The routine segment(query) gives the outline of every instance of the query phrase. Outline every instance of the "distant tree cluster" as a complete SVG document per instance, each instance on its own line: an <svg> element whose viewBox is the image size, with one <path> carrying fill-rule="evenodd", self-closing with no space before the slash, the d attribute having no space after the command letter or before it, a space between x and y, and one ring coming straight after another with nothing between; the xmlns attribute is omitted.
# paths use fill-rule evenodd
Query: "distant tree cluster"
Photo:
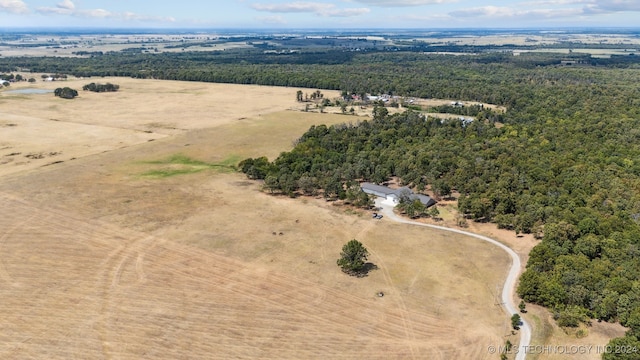
<svg viewBox="0 0 640 360"><path fill-rule="evenodd" d="M324 99L324 94L319 90L317 90L311 93L311 95L303 93L303 91L299 90L298 90L296 94L296 99L298 102L302 102L315 101L323 99L330 102L330 100L328 99Z"/></svg>
<svg viewBox="0 0 640 360"><path fill-rule="evenodd" d="M119 90L119 85L109 83L105 84L101 84L91 83L90 84L84 85L83 88L84 91L101 92L115 92Z"/></svg>
<svg viewBox="0 0 640 360"><path fill-rule="evenodd" d="M57 74L52 74L50 75L46 74L42 74L41 77L43 80L50 79L55 80L53 81L60 80L66 80L68 77L68 75L59 73L55 73Z"/></svg>
<svg viewBox="0 0 640 360"><path fill-rule="evenodd" d="M6 82L18 82L23 81L25 80L21 74L14 74L8 73L10 74L0 74L0 80Z"/></svg>
<svg viewBox="0 0 640 360"><path fill-rule="evenodd" d="M526 108L538 105L554 98L553 89L563 92L566 87L575 85L580 92L585 84L600 85L616 82L620 76L639 66L640 56L614 56L608 59L582 57L590 66L572 68L560 67L560 63L567 55L527 53L517 57L503 54L489 53L471 57L418 54L410 52L374 52L358 53L333 50L283 55L270 55L258 50L237 49L221 52L192 52L149 54L107 54L90 58L66 58L62 60L49 57L18 58L12 57L0 58L0 69L28 68L35 72L47 72L53 69L80 77L99 76L127 76L140 78L286 86L323 89L343 90L350 94L394 94L424 98L454 99L502 105L519 112L525 118L510 116L511 121L528 120ZM615 67L618 72L609 80L601 76Z"/></svg>
<svg viewBox="0 0 640 360"><path fill-rule="evenodd" d="M68 87L63 87L65 88L56 88L54 91L54 95L61 98L66 99L72 99L78 96L78 92L75 90Z"/></svg>

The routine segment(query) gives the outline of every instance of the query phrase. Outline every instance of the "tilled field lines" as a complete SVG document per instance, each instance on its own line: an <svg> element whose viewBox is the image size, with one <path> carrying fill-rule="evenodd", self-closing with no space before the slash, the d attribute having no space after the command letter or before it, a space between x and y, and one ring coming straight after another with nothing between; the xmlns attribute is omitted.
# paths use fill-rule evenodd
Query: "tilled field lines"
<svg viewBox="0 0 640 360"><path fill-rule="evenodd" d="M427 359L484 358L488 356L477 340L488 340L465 331L465 324L455 327L445 325L432 315L386 304L387 298L364 299L296 277L263 269L211 253L53 209L40 209L20 199L0 193L0 319L0 358L7 359L214 359L247 358L275 359L342 358L423 358ZM467 343L461 334L469 334L473 344Z"/></svg>

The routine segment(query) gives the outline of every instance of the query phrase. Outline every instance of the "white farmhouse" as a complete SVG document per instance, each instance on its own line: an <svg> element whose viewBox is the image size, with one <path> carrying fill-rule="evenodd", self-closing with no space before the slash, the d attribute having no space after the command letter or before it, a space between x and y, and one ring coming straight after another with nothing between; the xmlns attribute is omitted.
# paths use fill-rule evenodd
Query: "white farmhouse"
<svg viewBox="0 0 640 360"><path fill-rule="evenodd" d="M397 189L392 189L388 187L366 182L361 184L361 188L365 193L377 196L377 197L384 198L386 202L394 205L398 204L402 196L407 196L411 200L419 200L427 207L434 206L437 202L427 195L419 194L414 194L412 190L406 187L404 187Z"/></svg>

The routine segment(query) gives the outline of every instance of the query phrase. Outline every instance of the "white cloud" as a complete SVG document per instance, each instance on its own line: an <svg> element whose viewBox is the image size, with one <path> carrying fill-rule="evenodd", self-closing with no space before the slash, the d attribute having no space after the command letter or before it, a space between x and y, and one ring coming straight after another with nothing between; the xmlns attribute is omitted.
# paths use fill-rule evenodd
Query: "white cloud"
<svg viewBox="0 0 640 360"><path fill-rule="evenodd" d="M565 24L580 21L584 23L601 18L608 15L616 16L620 15L631 16L640 11L640 0L522 0L521 2L503 6L479 6L467 8L462 7L444 14L430 13L420 13L416 12L402 16L405 21L445 24L451 25L456 24L471 24L483 26L490 24L495 24L499 26L519 26L523 24ZM372 3L383 3L385 0L347 0Z"/></svg>
<svg viewBox="0 0 640 360"><path fill-rule="evenodd" d="M285 19L281 16L278 15L274 16L259 17L255 19L265 24L278 25L283 25L287 23Z"/></svg>
<svg viewBox="0 0 640 360"><path fill-rule="evenodd" d="M636 0L534 0L520 3L518 6L532 7L543 6L579 5L584 5L583 10L584 8L585 13L630 12L640 11L640 1Z"/></svg>
<svg viewBox="0 0 640 360"><path fill-rule="evenodd" d="M295 3L273 4L252 4L251 7L256 10L261 11L284 13L309 12L317 13L323 11L328 8L335 7L335 5L329 4L324 4L305 2L293 2Z"/></svg>
<svg viewBox="0 0 640 360"><path fill-rule="evenodd" d="M60 8L64 9L73 10L75 9L75 4L70 0L63 0L62 2L57 4L57 7Z"/></svg>
<svg viewBox="0 0 640 360"><path fill-rule="evenodd" d="M465 17L488 18L496 19L497 18L520 18L530 20L530 19L551 18L558 18L583 15L583 10L579 8L551 9L533 9L519 10L507 7L485 6L483 7L471 8L449 12L449 15L453 17Z"/></svg>
<svg viewBox="0 0 640 360"><path fill-rule="evenodd" d="M362 3L373 6L388 7L395 7L418 6L439 4L454 3L459 1L457 0L396 0L398 1L392 0L352 0Z"/></svg>
<svg viewBox="0 0 640 360"><path fill-rule="evenodd" d="M527 7L548 6L572 5L575 4L589 4L593 3L593 0L538 0L534 1L521 2L516 5L519 7Z"/></svg>
<svg viewBox="0 0 640 360"><path fill-rule="evenodd" d="M429 14L425 15L419 14L410 14L405 16L400 17L400 20L406 21L419 22L435 22L450 21L452 20L451 16L444 14Z"/></svg>
<svg viewBox="0 0 640 360"><path fill-rule="evenodd" d="M17 14L24 14L29 12L29 9L25 2L21 0L0 0L0 11L12 13Z"/></svg>
<svg viewBox="0 0 640 360"><path fill-rule="evenodd" d="M57 7L41 7L36 10L41 13L51 14L70 15L74 13L75 8L75 4L70 0L65 0L55 6Z"/></svg>
<svg viewBox="0 0 640 360"><path fill-rule="evenodd" d="M358 16L366 14L370 12L370 9L366 8L350 8L346 9L337 9L330 11L326 14L327 16L338 17L347 17Z"/></svg>
<svg viewBox="0 0 640 360"><path fill-rule="evenodd" d="M273 4L252 4L251 7L256 10L261 11L277 13L311 13L322 16L335 17L346 17L362 15L370 12L370 9L366 8L350 8L342 9L338 8L333 4L327 4L307 2L291 2L293 3Z"/></svg>
<svg viewBox="0 0 640 360"><path fill-rule="evenodd" d="M49 14L66 15L83 18L106 19L112 19L128 21L162 22L173 22L176 20L171 17L159 17L139 15L132 12L124 12L120 13L102 9L77 9L72 0L64 0L53 7L41 7L36 9L37 12L43 14Z"/></svg>
<svg viewBox="0 0 640 360"><path fill-rule="evenodd" d="M89 9L87 10L79 10L75 12L74 11L74 15L85 17L94 18L110 18L117 17L117 14L115 14L107 10L101 9Z"/></svg>
<svg viewBox="0 0 640 360"><path fill-rule="evenodd" d="M633 12L640 11L640 1L636 0L539 0L520 3L517 7L506 7L488 6L469 8L453 11L448 14L452 17L458 18L513 19L520 19L530 21L538 19L549 19L564 18L587 17L596 15L626 12Z"/></svg>
<svg viewBox="0 0 640 360"><path fill-rule="evenodd" d="M640 1L636 0L597 0L593 2L593 8L598 9L609 12L620 12L629 11L633 12L640 11Z"/></svg>

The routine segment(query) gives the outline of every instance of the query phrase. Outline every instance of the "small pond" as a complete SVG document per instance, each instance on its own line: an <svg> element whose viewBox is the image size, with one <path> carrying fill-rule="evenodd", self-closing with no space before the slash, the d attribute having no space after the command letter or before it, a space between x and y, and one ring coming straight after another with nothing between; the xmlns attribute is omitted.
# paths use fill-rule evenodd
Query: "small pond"
<svg viewBox="0 0 640 360"><path fill-rule="evenodd" d="M51 93L55 92L53 90L39 89L32 89L28 88L28 89L8 90L4 91L4 93L11 94L44 94Z"/></svg>

